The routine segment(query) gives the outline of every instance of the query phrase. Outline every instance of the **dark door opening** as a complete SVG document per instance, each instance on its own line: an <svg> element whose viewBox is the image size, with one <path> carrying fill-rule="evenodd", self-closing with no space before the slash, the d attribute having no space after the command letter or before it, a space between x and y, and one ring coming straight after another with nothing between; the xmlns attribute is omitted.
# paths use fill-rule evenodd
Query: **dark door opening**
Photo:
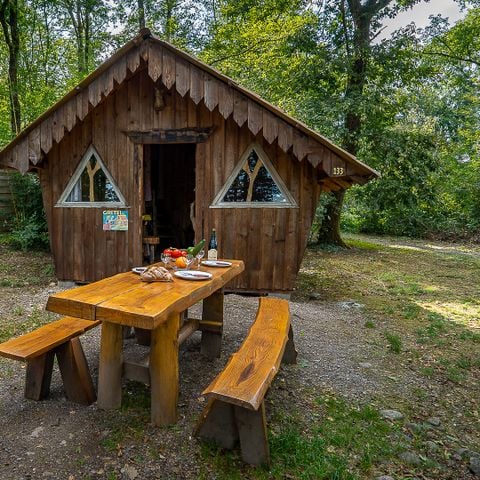
<svg viewBox="0 0 480 480"><path fill-rule="evenodd" d="M153 144L144 146L144 213L147 219L144 223L144 236L151 236L158 237L160 243L155 247L155 258L158 259L162 250L170 246L185 248L193 244L195 235L192 220L194 210L195 192L195 144Z"/></svg>

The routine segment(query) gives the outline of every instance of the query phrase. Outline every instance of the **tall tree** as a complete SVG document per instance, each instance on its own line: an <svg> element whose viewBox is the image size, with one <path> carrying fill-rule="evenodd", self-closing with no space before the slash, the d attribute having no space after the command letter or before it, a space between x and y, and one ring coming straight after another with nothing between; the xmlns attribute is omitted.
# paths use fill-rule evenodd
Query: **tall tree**
<svg viewBox="0 0 480 480"><path fill-rule="evenodd" d="M138 12L139 28L142 29L146 27L145 13L145 9L144 0L137 0Z"/></svg>
<svg viewBox="0 0 480 480"><path fill-rule="evenodd" d="M110 20L112 8L107 0L50 0L57 8L56 17L67 42L74 41L74 57L76 61L76 69L71 72L77 81L90 72L110 51L110 45L111 33L109 32Z"/></svg>
<svg viewBox="0 0 480 480"><path fill-rule="evenodd" d="M344 39L344 47L348 64L348 71L344 95L345 101L343 147L353 155L357 155L362 131L362 113L364 89L368 76L368 65L371 54L371 44L381 27L381 19L387 15L393 16L398 9L387 9L394 0L346 0L340 0L339 5L339 10ZM340 218L346 190L342 189L332 193L333 199L327 204L318 237L318 243L325 244L331 244L346 247L340 235ZM403 7L415 4L416 0L403 2Z"/></svg>
<svg viewBox="0 0 480 480"><path fill-rule="evenodd" d="M11 130L13 134L19 133L21 126L21 109L19 97L19 82L18 73L20 49L20 37L18 24L19 16L19 11L18 0L2 0L0 4L0 22L2 26L4 39L7 45L9 54L8 65L8 77L10 104L10 120Z"/></svg>
<svg viewBox="0 0 480 480"><path fill-rule="evenodd" d="M59 0L60 5L64 8L67 13L73 27L75 35L77 58L77 71L80 76L85 76L89 71L93 65L93 61L91 43L91 37L92 33L91 26L94 8L98 2L95 0Z"/></svg>

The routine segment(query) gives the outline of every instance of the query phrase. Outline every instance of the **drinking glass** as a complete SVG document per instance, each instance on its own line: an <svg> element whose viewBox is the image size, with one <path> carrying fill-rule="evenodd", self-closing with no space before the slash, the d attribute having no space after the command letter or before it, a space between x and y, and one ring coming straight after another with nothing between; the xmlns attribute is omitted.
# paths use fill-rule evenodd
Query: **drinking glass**
<svg viewBox="0 0 480 480"><path fill-rule="evenodd" d="M186 270L188 270L189 269L192 262L193 262L194 258L191 254L188 254L188 255L184 257L186 264Z"/></svg>
<svg viewBox="0 0 480 480"><path fill-rule="evenodd" d="M163 253L161 255L161 259L165 266L166 269L171 260L171 256L167 254Z"/></svg>
<svg viewBox="0 0 480 480"><path fill-rule="evenodd" d="M197 269L200 269L201 260L204 256L205 254L205 250L202 248L197 254L196 256L197 260Z"/></svg>

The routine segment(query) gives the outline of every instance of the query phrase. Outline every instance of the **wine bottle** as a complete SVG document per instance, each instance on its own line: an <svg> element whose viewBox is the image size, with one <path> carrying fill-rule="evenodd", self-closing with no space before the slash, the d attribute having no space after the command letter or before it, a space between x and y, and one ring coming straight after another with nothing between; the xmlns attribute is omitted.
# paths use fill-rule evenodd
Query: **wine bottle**
<svg viewBox="0 0 480 480"><path fill-rule="evenodd" d="M218 250L217 240L216 235L216 230L212 228L212 231L208 247L208 251L207 256L208 260L217 260Z"/></svg>

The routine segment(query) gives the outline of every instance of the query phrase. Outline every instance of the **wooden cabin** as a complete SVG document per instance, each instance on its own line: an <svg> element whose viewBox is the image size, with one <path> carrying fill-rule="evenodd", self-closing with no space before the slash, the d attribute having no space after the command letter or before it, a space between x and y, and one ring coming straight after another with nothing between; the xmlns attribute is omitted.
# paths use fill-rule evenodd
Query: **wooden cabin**
<svg viewBox="0 0 480 480"><path fill-rule="evenodd" d="M293 289L320 194L367 181L376 176L376 172L325 138L200 61L142 30L141 34L123 47L74 89L17 136L0 154L0 166L25 172L38 171L41 182L57 278L63 281L90 282L144 264L145 237L157 238L156 252L170 245L184 247L209 236L212 228L216 228L220 257L243 259L247 270L230 286L236 290L289 292Z"/></svg>

